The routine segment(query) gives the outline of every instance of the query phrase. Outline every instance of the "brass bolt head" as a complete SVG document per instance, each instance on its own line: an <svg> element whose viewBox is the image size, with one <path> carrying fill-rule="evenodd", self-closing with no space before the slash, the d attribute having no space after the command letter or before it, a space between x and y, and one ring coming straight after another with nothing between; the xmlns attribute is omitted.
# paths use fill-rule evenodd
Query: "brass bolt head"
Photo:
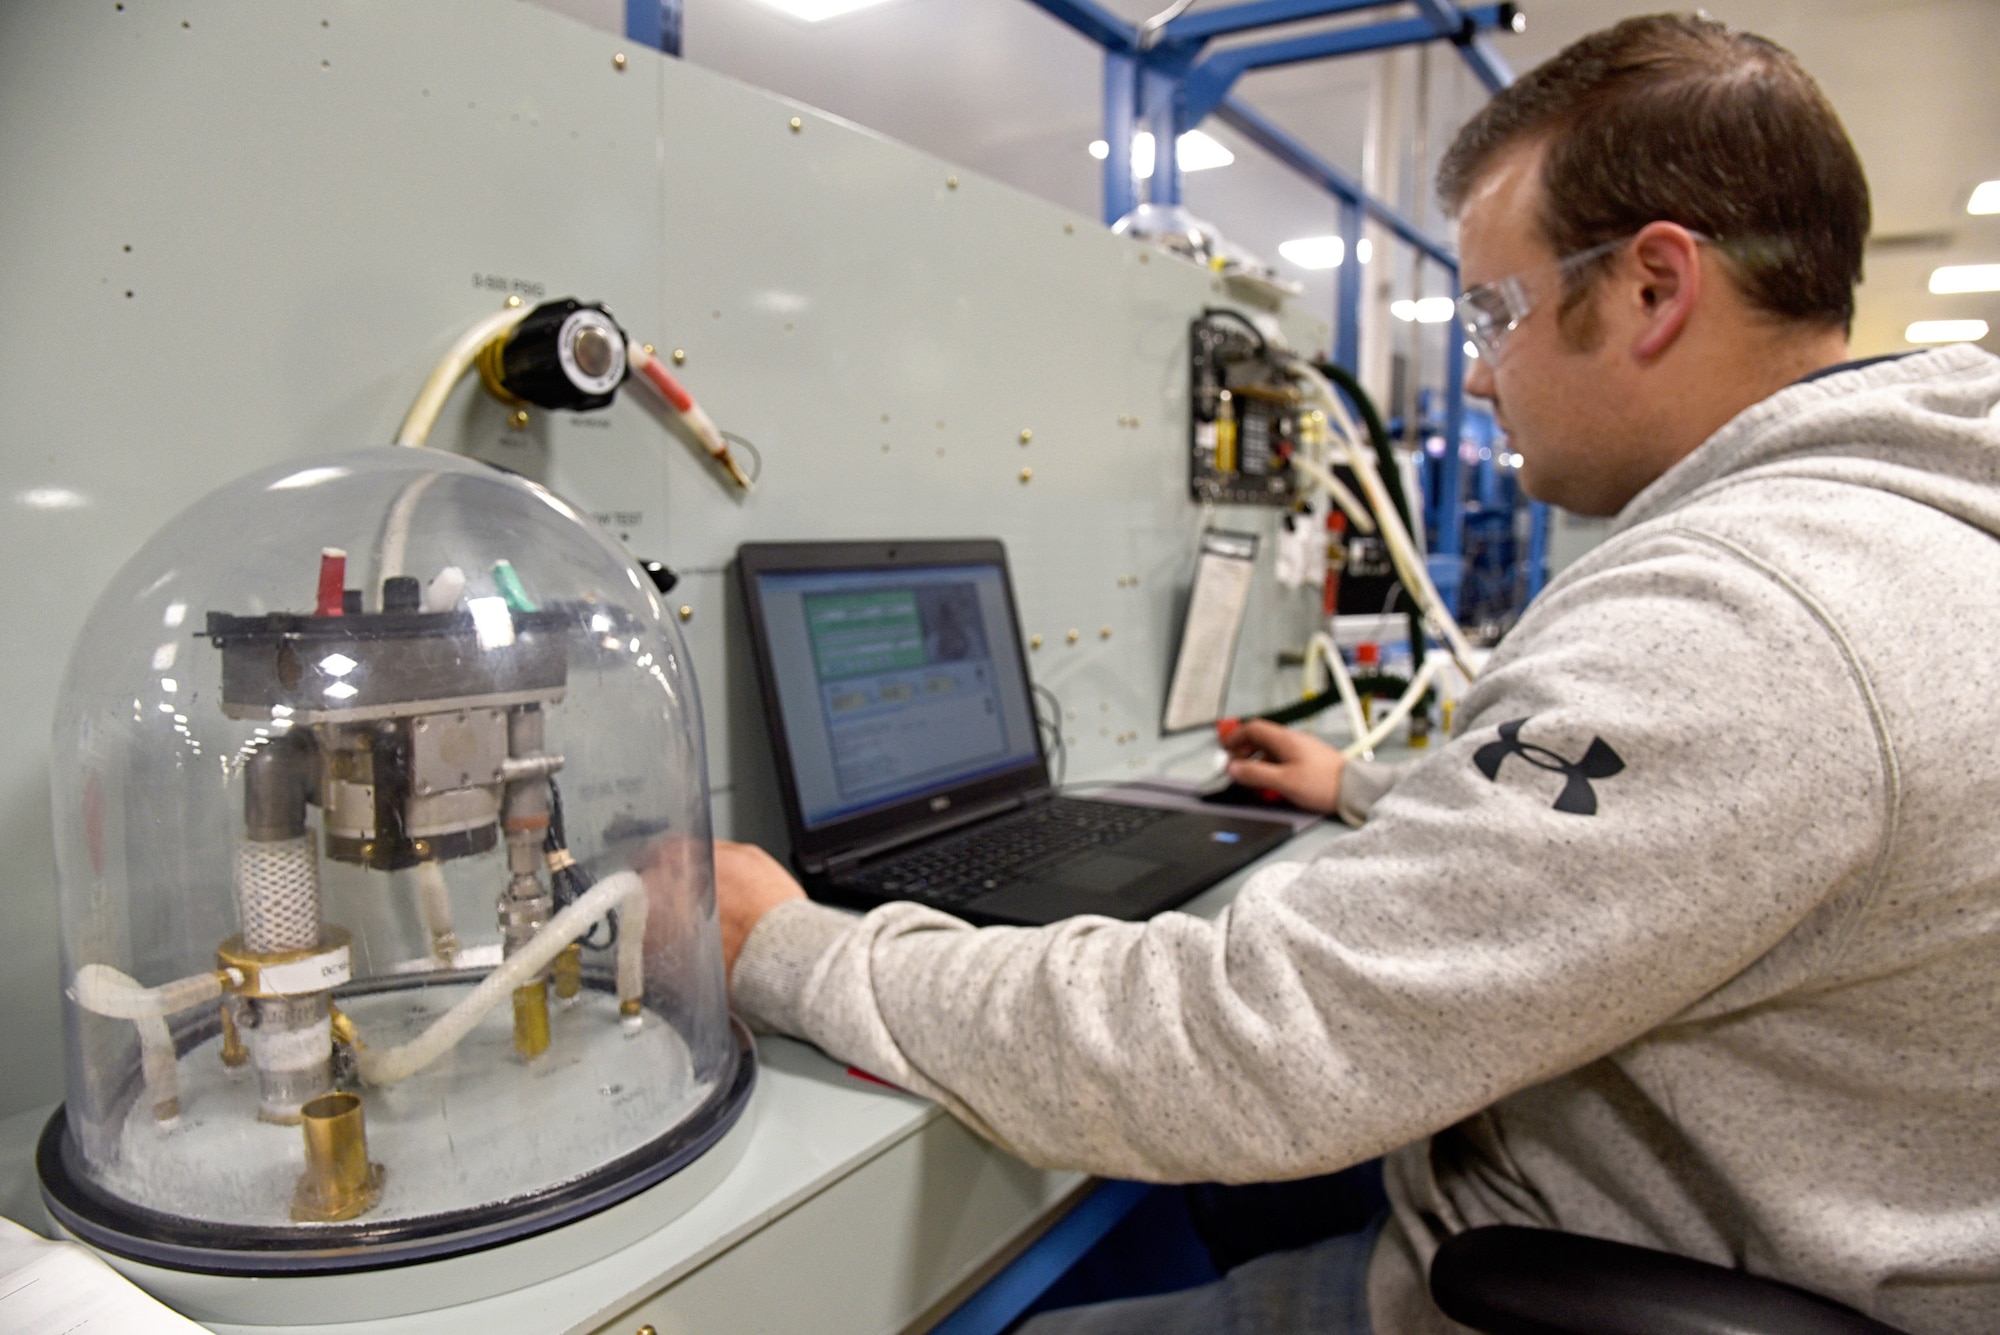
<svg viewBox="0 0 2000 1335"><path fill-rule="evenodd" d="M671 352L671 360L676 365L683 365L686 360L686 353L684 349L676 348Z"/></svg>
<svg viewBox="0 0 2000 1335"><path fill-rule="evenodd" d="M1067 633L1067 641L1071 644L1076 644L1080 638L1080 632L1076 629L1072 628Z"/></svg>
<svg viewBox="0 0 2000 1335"><path fill-rule="evenodd" d="M694 609L689 605L681 605L678 610L679 618L684 622L690 621L694 613Z"/></svg>
<svg viewBox="0 0 2000 1335"><path fill-rule="evenodd" d="M1043 637L1038 634L1030 636L1030 649L1039 649L1042 645L1043 641Z"/></svg>
<svg viewBox="0 0 2000 1335"><path fill-rule="evenodd" d="M1031 429L1023 428L1019 434L1019 442L1024 445L1030 443L1033 437L1033 433Z"/></svg>
<svg viewBox="0 0 2000 1335"><path fill-rule="evenodd" d="M956 190L959 184L958 179L955 175L947 178L947 185L948 189Z"/></svg>
<svg viewBox="0 0 2000 1335"><path fill-rule="evenodd" d="M628 62L626 55L622 52L614 54L612 58L612 62L614 69L622 72L627 68Z"/></svg>
<svg viewBox="0 0 2000 1335"><path fill-rule="evenodd" d="M510 425L517 430L525 428L529 424L530 416L526 409L516 409L510 415Z"/></svg>
<svg viewBox="0 0 2000 1335"><path fill-rule="evenodd" d="M1033 473L1032 468L1025 467L1020 470L1019 477L1019 481L1024 484L1028 483L1032 479Z"/></svg>
<svg viewBox="0 0 2000 1335"><path fill-rule="evenodd" d="M1100 631L1100 638L1106 640L1112 637L1112 627L1109 625L1104 625Z"/></svg>
<svg viewBox="0 0 2000 1335"><path fill-rule="evenodd" d="M802 131L803 125L802 118L794 116L789 120L789 127L793 133L798 133Z"/></svg>
<svg viewBox="0 0 2000 1335"><path fill-rule="evenodd" d="M522 304L522 298L518 295L509 295L504 302L505 306L510 309L519 308Z"/></svg>

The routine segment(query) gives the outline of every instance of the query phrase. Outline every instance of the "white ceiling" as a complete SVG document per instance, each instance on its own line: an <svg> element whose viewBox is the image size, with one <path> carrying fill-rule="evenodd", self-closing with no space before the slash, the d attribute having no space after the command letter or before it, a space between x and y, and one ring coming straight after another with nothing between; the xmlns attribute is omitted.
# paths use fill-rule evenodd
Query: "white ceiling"
<svg viewBox="0 0 2000 1335"><path fill-rule="evenodd" d="M817 107L1086 214L1099 213L1100 169L1085 147L1101 134L1101 57L1096 47L1024 0L898 0L815 25L789 18L754 0L686 0L684 53L693 62ZM1790 47L1822 84L1843 117L1871 176L1877 236L1893 244L1871 248L1855 334L1857 354L1901 349L1903 327L1915 319L1977 316L1995 328L1984 345L2000 352L2000 294L1933 296L1925 290L1929 270L1941 263L2000 262L2000 216L1970 217L1963 210L1973 184L2000 176L2000 97L1994 92L1994 52L2000 52L2000 4L1992 0L1707 0L1709 13ZM1331 279L1290 269L1276 255L1280 240L1333 230L1333 202L1213 121L1205 129L1237 153L1234 165L1186 177L1185 203L1235 241L1307 283L1306 306L1331 310ZM1385 71L1382 57L1362 57L1250 74L1237 87L1248 100L1345 170L1360 175L1372 90ZM1658 10L1663 0L1522 0L1529 30L1495 40L1515 69L1524 71L1577 36L1627 15ZM1431 158L1485 95L1453 53L1433 47L1427 56ZM622 31L624 0L534 0L599 28ZM1398 203L1433 229L1443 227L1409 162L1407 143ZM1418 57L1404 52L1394 78L1407 108L1418 80ZM1106 0L1107 7L1136 22L1165 0Z"/></svg>

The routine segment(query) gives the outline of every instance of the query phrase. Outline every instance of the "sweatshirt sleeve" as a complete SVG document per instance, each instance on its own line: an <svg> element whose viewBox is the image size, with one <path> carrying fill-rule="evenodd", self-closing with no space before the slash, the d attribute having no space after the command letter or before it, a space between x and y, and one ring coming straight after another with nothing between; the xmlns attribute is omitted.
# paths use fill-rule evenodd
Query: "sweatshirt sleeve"
<svg viewBox="0 0 2000 1335"><path fill-rule="evenodd" d="M1347 761L1342 770L1335 815L1346 824L1358 827L1366 822L1380 798L1420 762L1385 763L1355 759Z"/></svg>
<svg viewBox="0 0 2000 1335"><path fill-rule="evenodd" d="M1622 542L1619 556L1552 588L1516 628L1463 704L1463 731L1383 795L1367 825L1310 864L1266 867L1214 922L1172 912L1138 924L1081 916L1043 929L974 928L918 905L892 904L858 919L810 904L774 912L752 933L735 978L736 1001L756 1020L794 1033L884 1079L939 1100L976 1129L1033 1163L1150 1180L1274 1180L1336 1169L1437 1131L1513 1092L1606 1055L1751 971L1804 922L1840 919L1872 892L1892 819L1893 779L1877 717L1839 632L1787 581L1697 536L1671 533Z"/></svg>

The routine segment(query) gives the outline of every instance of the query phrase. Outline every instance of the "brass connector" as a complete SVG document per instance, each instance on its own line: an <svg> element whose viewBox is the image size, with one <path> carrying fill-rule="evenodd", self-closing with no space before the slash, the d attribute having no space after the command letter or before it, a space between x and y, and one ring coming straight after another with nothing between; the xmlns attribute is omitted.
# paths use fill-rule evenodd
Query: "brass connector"
<svg viewBox="0 0 2000 1335"><path fill-rule="evenodd" d="M554 992L560 1001L568 1001L578 997L582 987L582 945L572 942L559 953L553 963Z"/></svg>
<svg viewBox="0 0 2000 1335"><path fill-rule="evenodd" d="M358 1050L363 1046L359 1033L353 1022L336 1004L329 1002L330 1025L332 1036L336 1042L341 1043Z"/></svg>
<svg viewBox="0 0 2000 1335"><path fill-rule="evenodd" d="M634 997L621 1000L619 1008L621 1019L631 1019L640 1017L642 1009L642 999Z"/></svg>
<svg viewBox="0 0 2000 1335"><path fill-rule="evenodd" d="M517 1052L525 1059L531 1060L545 1054L550 1044L548 987L546 979L540 979L513 991L514 1041Z"/></svg>
<svg viewBox="0 0 2000 1335"><path fill-rule="evenodd" d="M379 1201L384 1171L381 1165L369 1163L361 1099L352 1093L340 1092L313 1098L302 1107L302 1122L307 1164L297 1184L290 1212L292 1220L303 1222L336 1222L352 1219L367 1211Z"/></svg>
<svg viewBox="0 0 2000 1335"><path fill-rule="evenodd" d="M220 1001L221 1031L220 1059L226 1067L233 1069L242 1067L249 1057L235 1020L233 999L225 995Z"/></svg>

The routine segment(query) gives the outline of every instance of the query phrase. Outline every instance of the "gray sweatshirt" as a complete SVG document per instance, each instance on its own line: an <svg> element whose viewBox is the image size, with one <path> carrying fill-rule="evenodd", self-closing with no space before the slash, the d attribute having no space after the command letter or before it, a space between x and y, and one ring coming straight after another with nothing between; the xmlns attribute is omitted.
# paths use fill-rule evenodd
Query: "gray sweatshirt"
<svg viewBox="0 0 2000 1335"><path fill-rule="evenodd" d="M1215 922L1169 912L1143 925L1080 917L1045 929L974 929L930 909L894 904L859 918L807 903L775 910L752 933L733 980L746 1015L931 1098L1029 1162L1154 1181L1293 1179L1386 1153L1394 1217L1376 1251L1368 1295L1379 1335L1450 1329L1423 1291L1427 1259L1452 1231L1496 1221L1551 1226L1659 1247L1799 1283L1921 1334L2000 1330L2000 779L1990 670L2000 634L2000 359L1961 345L1795 385L1744 411L1626 507L1611 538L1555 580L1507 638L1461 706L1459 735L1379 797L1364 828L1308 865L1266 869Z"/></svg>

